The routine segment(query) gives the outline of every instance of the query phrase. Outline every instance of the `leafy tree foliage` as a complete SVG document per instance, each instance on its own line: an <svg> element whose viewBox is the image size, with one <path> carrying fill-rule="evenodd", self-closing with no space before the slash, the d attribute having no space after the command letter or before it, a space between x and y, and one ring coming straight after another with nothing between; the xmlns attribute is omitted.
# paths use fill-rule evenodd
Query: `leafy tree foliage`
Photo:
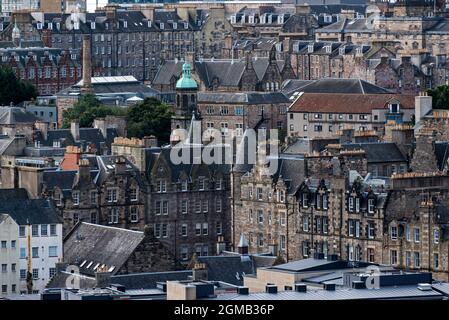
<svg viewBox="0 0 449 320"><path fill-rule="evenodd" d="M125 116L126 114L126 109L118 107L113 107L101 105L101 103L95 95L91 94L88 94L81 96L80 100L71 108L64 111L63 118L63 127L66 128L70 127L70 123L75 120L79 120L80 127L91 127L93 123L95 118L99 118L104 117L108 115Z"/></svg>
<svg viewBox="0 0 449 320"><path fill-rule="evenodd" d="M0 105L8 105L12 102L15 104L28 100L34 99L37 95L37 91L35 87L31 83L27 82L17 79L15 74L12 69L2 67L0 70Z"/></svg>
<svg viewBox="0 0 449 320"><path fill-rule="evenodd" d="M438 87L434 89L430 89L427 91L429 96L432 96L433 100L432 102L434 110L435 109L449 109L449 85L444 85Z"/></svg>
<svg viewBox="0 0 449 320"><path fill-rule="evenodd" d="M141 138L145 136L153 135L157 137L159 141L165 143L169 142L171 121L171 117L173 113L167 105L154 98L148 98L129 108L127 117L128 123L128 137L134 137Z"/></svg>

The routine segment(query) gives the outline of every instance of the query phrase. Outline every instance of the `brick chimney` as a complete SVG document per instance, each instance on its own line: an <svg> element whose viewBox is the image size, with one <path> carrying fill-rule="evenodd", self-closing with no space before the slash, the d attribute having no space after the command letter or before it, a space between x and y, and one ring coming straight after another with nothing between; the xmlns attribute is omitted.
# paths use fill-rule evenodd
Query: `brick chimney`
<svg viewBox="0 0 449 320"><path fill-rule="evenodd" d="M78 171L79 175L79 181L86 182L90 181L90 163L88 159L80 159L79 162L79 167Z"/></svg>
<svg viewBox="0 0 449 320"><path fill-rule="evenodd" d="M92 88L91 77L92 72L91 63L90 35L84 35L83 42L83 67L82 65L83 71L83 84L81 88L81 92L84 93L91 93L93 92Z"/></svg>
<svg viewBox="0 0 449 320"><path fill-rule="evenodd" d="M143 137L144 144L146 148L149 148L158 147L158 140L156 136L152 135L151 136L147 136Z"/></svg>
<svg viewBox="0 0 449 320"><path fill-rule="evenodd" d="M45 47L51 48L52 47L52 43L51 30L47 29L43 29L45 30L42 30L42 41Z"/></svg>
<svg viewBox="0 0 449 320"><path fill-rule="evenodd" d="M195 281L202 281L200 280L207 281L208 279L208 273L207 268L205 263L197 263L199 262L195 263L194 267L192 271L192 280Z"/></svg>
<svg viewBox="0 0 449 320"><path fill-rule="evenodd" d="M116 175L123 174L126 172L126 162L124 158L120 156L115 159L115 173Z"/></svg>
<svg viewBox="0 0 449 320"><path fill-rule="evenodd" d="M64 157L59 167L63 170L77 170L78 168L79 160L81 155L81 151L79 147L75 146L67 146L65 152Z"/></svg>

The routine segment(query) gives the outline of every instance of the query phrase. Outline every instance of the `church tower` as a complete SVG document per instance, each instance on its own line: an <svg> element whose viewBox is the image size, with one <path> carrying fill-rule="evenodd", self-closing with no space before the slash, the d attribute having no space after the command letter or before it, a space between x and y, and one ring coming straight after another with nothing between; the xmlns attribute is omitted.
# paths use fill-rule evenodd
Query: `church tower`
<svg viewBox="0 0 449 320"><path fill-rule="evenodd" d="M179 129L188 129L190 126L190 122L192 118L192 114L197 114L197 96L198 86L195 80L191 76L191 65L187 62L183 64L183 70L182 77L177 81L176 86L176 101L175 114L172 118L171 127L172 125L172 130Z"/></svg>

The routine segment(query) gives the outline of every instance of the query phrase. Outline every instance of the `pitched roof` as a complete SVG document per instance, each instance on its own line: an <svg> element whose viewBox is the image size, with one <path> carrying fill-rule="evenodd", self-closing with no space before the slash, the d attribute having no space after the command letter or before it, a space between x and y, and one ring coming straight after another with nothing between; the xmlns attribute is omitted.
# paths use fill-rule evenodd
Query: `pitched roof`
<svg viewBox="0 0 449 320"><path fill-rule="evenodd" d="M57 213L56 209L54 208L53 203L47 200L39 199L29 199L26 189L20 188L18 189L0 189L0 213L9 214L19 225L34 224L57 224L61 223L61 220Z"/></svg>
<svg viewBox="0 0 449 320"><path fill-rule="evenodd" d="M370 142L366 143L359 143L343 144L342 148L347 150L362 149L366 152L367 158L368 163L399 162L406 162L407 160L405 156L401 152L395 143L375 142Z"/></svg>
<svg viewBox="0 0 449 320"><path fill-rule="evenodd" d="M33 124L40 119L31 112L26 110L26 109L18 107L0 107L0 125L11 125L21 123L28 123Z"/></svg>
<svg viewBox="0 0 449 320"><path fill-rule="evenodd" d="M290 107L288 112L313 112L336 113L370 113L375 109L386 109L388 106L388 102L394 99L400 102L401 108L410 109L414 109L415 97L412 95L390 94L351 94L311 93L303 93Z"/></svg>
<svg viewBox="0 0 449 320"><path fill-rule="evenodd" d="M250 256L203 256L202 257L198 257L198 261L206 264L208 273L208 280L213 281L220 281L236 285L243 285L243 276L246 275L256 273Z"/></svg>
<svg viewBox="0 0 449 320"><path fill-rule="evenodd" d="M199 92L198 95L198 103L229 103L246 104L250 105L255 104L267 104L286 103L290 103L290 101L283 93L279 92L231 92Z"/></svg>
<svg viewBox="0 0 449 320"><path fill-rule="evenodd" d="M144 233L142 232L81 222L74 227L64 240L64 258L65 262L76 265L80 267L81 273L93 275L95 272L94 267L104 265L108 269L114 267L111 272L114 274L120 269L144 238Z"/></svg>

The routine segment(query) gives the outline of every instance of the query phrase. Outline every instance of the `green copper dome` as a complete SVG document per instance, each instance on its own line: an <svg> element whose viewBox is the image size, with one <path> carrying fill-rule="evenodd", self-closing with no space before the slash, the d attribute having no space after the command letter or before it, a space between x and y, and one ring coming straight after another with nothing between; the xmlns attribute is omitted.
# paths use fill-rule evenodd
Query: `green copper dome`
<svg viewBox="0 0 449 320"><path fill-rule="evenodd" d="M191 78L191 68L190 64L186 62L186 63L183 64L183 74L181 78L177 81L176 85L176 89L197 89L197 85L196 81Z"/></svg>

